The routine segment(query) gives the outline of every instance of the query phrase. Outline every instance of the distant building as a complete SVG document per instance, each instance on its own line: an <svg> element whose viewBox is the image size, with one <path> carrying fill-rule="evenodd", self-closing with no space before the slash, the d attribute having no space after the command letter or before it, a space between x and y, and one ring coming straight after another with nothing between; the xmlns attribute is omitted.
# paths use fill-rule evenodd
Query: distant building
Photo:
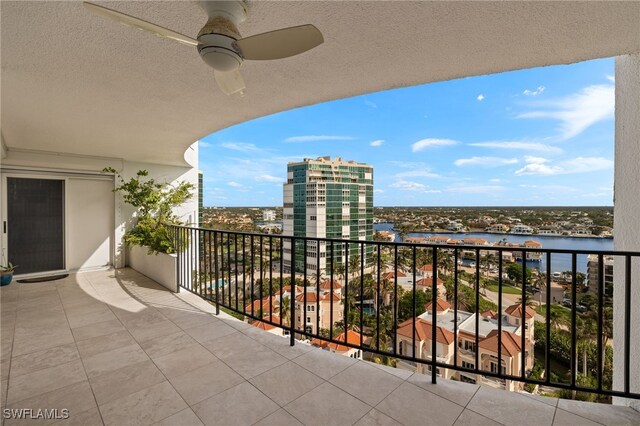
<svg viewBox="0 0 640 426"><path fill-rule="evenodd" d="M488 372L519 376L522 369L522 350L525 352L525 371L533 368L534 358L534 322L535 310L526 306L524 326L522 322L522 306L518 304L507 307L501 315L491 311L483 312L478 318L478 347L476 347L476 314L460 310L457 311L458 326L454 329L454 314L449 303L442 299L438 299L435 307L437 319L436 326L436 356L438 361L450 364L454 363L454 346L457 339L458 347L458 366L475 369L475 356L477 350L479 363L478 368ZM396 351L402 355L414 355L418 358L428 361L432 359L432 315L433 303L428 303L426 312L415 318L415 337L413 331L413 317L398 325L397 333L398 337ZM523 384L516 381L494 378L479 374L437 367L436 375L446 378L450 378L469 383L485 384L493 387L515 391L522 389ZM398 360L397 368L425 374L431 374L431 365ZM498 320L501 324L501 359L498 361ZM522 332L525 338L525 347L522 348Z"/></svg>
<svg viewBox="0 0 640 426"><path fill-rule="evenodd" d="M453 221L451 221L447 226L447 230L449 230L455 232L460 232L464 230L464 226L460 223Z"/></svg>
<svg viewBox="0 0 640 426"><path fill-rule="evenodd" d="M340 344L317 339L313 339L311 342L312 345L334 353L336 353L353 358L362 359L362 350L343 345ZM359 333L352 330L348 330L346 340L347 343L355 345L359 345L363 336ZM342 333L335 337L335 341L345 341L345 333Z"/></svg>
<svg viewBox="0 0 640 426"><path fill-rule="evenodd" d="M327 157L314 159L305 158L302 162L289 163L287 167L287 182L284 186L283 234L292 236L329 238L373 241L373 169L371 165ZM335 265L345 264L346 254L341 244L335 245L333 253L329 253L327 244L321 241L316 248L315 243L307 244L307 258L303 260L304 254L304 244L297 245L295 249L295 270L301 272L306 268L307 272L313 274L319 265L321 271L328 272L327 268L331 266L331 258ZM292 251L291 242L285 239L283 257L285 270L291 271ZM360 256L360 247L353 243L350 247L349 256ZM365 252L365 265L370 261L373 251L373 245L368 245Z"/></svg>
<svg viewBox="0 0 640 426"><path fill-rule="evenodd" d="M509 227L505 224L504 224L498 223L500 224L494 224L485 229L487 232L500 233L506 233L509 231Z"/></svg>
<svg viewBox="0 0 640 426"><path fill-rule="evenodd" d="M394 232L386 231L379 231L377 234L379 235L380 239L385 241L394 242L396 238L396 234Z"/></svg>
<svg viewBox="0 0 640 426"><path fill-rule="evenodd" d="M532 234L533 230L530 226L526 225L518 224L519 225L514 225L511 229L511 233L514 234Z"/></svg>
<svg viewBox="0 0 640 426"><path fill-rule="evenodd" d="M263 221L269 222L277 220L276 219L276 212L273 210L263 210Z"/></svg>
<svg viewBox="0 0 640 426"><path fill-rule="evenodd" d="M598 255L589 255L587 258L587 285L589 286L589 290L598 294L599 290L599 266ZM603 256L603 272L604 294L611 297L613 296L613 268L614 260L613 256Z"/></svg>

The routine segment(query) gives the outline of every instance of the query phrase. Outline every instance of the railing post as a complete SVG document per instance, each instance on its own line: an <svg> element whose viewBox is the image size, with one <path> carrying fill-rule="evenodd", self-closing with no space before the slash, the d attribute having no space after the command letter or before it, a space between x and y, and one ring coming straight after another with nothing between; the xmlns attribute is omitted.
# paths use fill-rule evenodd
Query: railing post
<svg viewBox="0 0 640 426"><path fill-rule="evenodd" d="M432 268L432 373L431 378L432 384L436 384L437 380L437 340L436 334L437 316L437 283L438 271L437 248L433 245L432 250L433 265Z"/></svg>
<svg viewBox="0 0 640 426"><path fill-rule="evenodd" d="M295 346L295 302L296 294L295 296L296 284L295 280L296 270L296 244L295 237L292 237L291 240L291 281L290 288L291 292L290 301L290 346Z"/></svg>
<svg viewBox="0 0 640 426"><path fill-rule="evenodd" d="M220 282L219 275L218 252L218 247L217 232L213 231L214 243L213 241L214 247L214 261L215 267L214 265L215 273L215 299L216 315L220 315L219 296L219 288ZM224 278L223 280L224 284Z"/></svg>
<svg viewBox="0 0 640 426"><path fill-rule="evenodd" d="M179 241L179 229L175 226L173 226L174 236L174 241L176 253L176 292L179 293L181 285L180 284L180 273L181 257Z"/></svg>

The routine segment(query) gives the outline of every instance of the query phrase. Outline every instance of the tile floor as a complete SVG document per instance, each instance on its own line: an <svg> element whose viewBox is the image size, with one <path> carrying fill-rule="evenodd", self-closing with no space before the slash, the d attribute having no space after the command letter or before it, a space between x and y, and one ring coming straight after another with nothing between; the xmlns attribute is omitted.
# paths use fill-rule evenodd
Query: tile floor
<svg viewBox="0 0 640 426"><path fill-rule="evenodd" d="M287 339L269 334L231 318L213 315L213 307L186 291L175 295L132 269L76 273L63 280L36 284L12 284L1 289L1 370L2 408L69 409L69 417L54 424L101 425L230 425L234 424L281 425L396 425L435 425L518 424L555 425L640 424L640 413L627 408L539 398L444 380L433 386L428 377L331 354L302 344L290 347ZM29 423L48 424L55 421L2 419L4 425Z"/></svg>

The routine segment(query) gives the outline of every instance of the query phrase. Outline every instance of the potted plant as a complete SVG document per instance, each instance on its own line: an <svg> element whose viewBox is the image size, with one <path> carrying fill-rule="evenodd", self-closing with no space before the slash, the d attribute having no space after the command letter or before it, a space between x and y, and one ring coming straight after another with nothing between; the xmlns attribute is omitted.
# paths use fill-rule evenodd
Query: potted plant
<svg viewBox="0 0 640 426"><path fill-rule="evenodd" d="M104 168L103 172L113 173L120 182L113 191L122 193L124 202L136 208L136 220L134 226L124 236L125 245L129 248L129 265L135 269L173 291L177 291L175 267L177 247L173 232L169 225L180 225L184 224L173 212L174 208L179 206L191 198L194 185L187 182L181 182L174 186L164 183L160 183L148 177L148 170L139 170L135 176L126 181L112 168Z"/></svg>
<svg viewBox="0 0 640 426"><path fill-rule="evenodd" d="M0 286L2 286L9 285L12 281L14 270L16 269L17 265L13 265L10 261L7 265L0 265Z"/></svg>

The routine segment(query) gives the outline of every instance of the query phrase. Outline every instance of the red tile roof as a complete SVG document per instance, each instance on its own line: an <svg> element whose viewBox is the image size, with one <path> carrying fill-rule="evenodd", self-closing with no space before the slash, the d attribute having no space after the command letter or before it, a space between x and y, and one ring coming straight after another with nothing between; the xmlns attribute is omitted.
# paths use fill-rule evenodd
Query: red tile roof
<svg viewBox="0 0 640 426"><path fill-rule="evenodd" d="M268 331L273 329L277 327L273 325L261 320L255 320L249 323L251 325L260 329L267 331ZM271 322L276 323L280 323L280 317L274 314L271 318ZM264 318L268 320L268 316Z"/></svg>
<svg viewBox="0 0 640 426"><path fill-rule="evenodd" d="M433 279L432 277L430 278L423 278L416 281L416 285L430 287L433 285ZM437 285L440 286L444 285L444 281L438 277L437 281Z"/></svg>
<svg viewBox="0 0 640 426"><path fill-rule="evenodd" d="M501 343L502 345L502 353L513 357L519 354L521 351L520 341L521 343L521 337L513 333L506 331L502 331ZM488 337L479 342L479 347L497 354L498 352L498 335L497 330L493 330L488 335Z"/></svg>
<svg viewBox="0 0 640 426"><path fill-rule="evenodd" d="M431 340L432 334L432 330L431 323L421 318L416 318L416 340L422 341L427 340ZM454 334L450 331L440 326L436 326L436 342L449 345L454 341ZM413 321L412 317L404 322L398 325L397 334L407 337L412 338Z"/></svg>
<svg viewBox="0 0 640 426"><path fill-rule="evenodd" d="M432 272L433 270L433 265L431 264L426 264L419 268L420 271L425 272Z"/></svg>
<svg viewBox="0 0 640 426"><path fill-rule="evenodd" d="M438 298L436 304L436 308L437 312L443 312L446 310L451 308L451 305L445 300ZM428 302L425 307L427 310L431 310L432 306L432 302Z"/></svg>
<svg viewBox="0 0 640 426"><path fill-rule="evenodd" d="M329 348L337 352L345 352L353 348L347 346L332 342L328 342L320 339L314 339L311 341L311 345L323 348ZM355 345L360 345L361 334L356 332L352 330L347 330L347 343ZM345 342L345 333L341 333L341 334L335 337L334 340Z"/></svg>
<svg viewBox="0 0 640 426"><path fill-rule="evenodd" d="M334 290L336 289L340 289L343 287L342 284L334 280L332 283L330 280L326 280L320 284L320 288L323 289L330 289L330 288Z"/></svg>
<svg viewBox="0 0 640 426"><path fill-rule="evenodd" d="M518 318L522 318L522 305L520 304L515 304L506 308L505 311L508 315L514 316ZM533 318L535 315L535 310L527 305L525 312L525 315L527 319Z"/></svg>

